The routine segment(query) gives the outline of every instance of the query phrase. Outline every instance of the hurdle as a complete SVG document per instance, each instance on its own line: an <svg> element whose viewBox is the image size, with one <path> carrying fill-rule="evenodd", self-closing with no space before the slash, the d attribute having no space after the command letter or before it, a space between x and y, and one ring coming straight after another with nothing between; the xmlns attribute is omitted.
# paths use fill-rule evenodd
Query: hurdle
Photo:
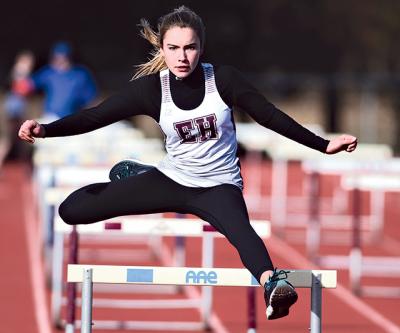
<svg viewBox="0 0 400 333"><path fill-rule="evenodd" d="M255 287L260 285L248 270L235 268L171 267L129 266L76 265L68 265L67 281L70 283L82 283L81 333L88 333L92 332L92 308L93 296L92 289L94 283L133 284L144 284L194 286L204 286L221 287L225 286L238 287ZM288 281L296 288L311 288L311 302L310 329L311 333L318 333L322 332L322 288L335 288L337 284L337 275L335 270L288 270ZM168 325L168 322L164 322L164 327Z"/></svg>
<svg viewBox="0 0 400 333"><path fill-rule="evenodd" d="M302 162L302 166L306 172L322 172L322 166L330 167L331 172L337 174L341 172L340 165L358 164L372 161L376 159L388 160L391 159L393 154L391 149L388 145L372 144L359 144L356 151L349 155L325 155L298 144L291 142L282 141L280 147L270 152L273 161L272 168L272 186L271 219L274 223L279 235L284 236L284 228L289 225L287 221L296 225L306 225L308 218L308 214L297 214L289 215L287 212L288 205L293 205L287 194L287 185L288 181L287 164L288 160L294 160ZM334 165L338 170L334 170L331 165ZM337 224L337 216L333 219ZM300 204L305 205L305 200Z"/></svg>
<svg viewBox="0 0 400 333"><path fill-rule="evenodd" d="M376 174L379 177L379 175L386 174L395 177L400 171L400 158L395 158L383 157L384 149L381 154L377 154L377 158L382 160L354 159L355 158L346 159L339 159L337 158L314 161L304 161L302 166L310 179L314 175L318 177L321 175L336 175L340 176L340 188L343 192L349 190L343 181L344 178L360 176L364 175L369 178ZM383 222L384 198L383 194L385 187L391 189L383 177L382 179L383 185L373 185L369 188L365 187L365 190L371 192L370 203L371 211L369 216L360 216L362 229L371 231L371 240L376 241L380 239L383 226ZM367 154L370 150L370 155L376 157L374 145L370 149L362 148L366 151L362 154ZM350 214L347 225L351 230L352 224L352 217ZM369 179L368 184L373 184ZM317 198L311 198L312 201ZM335 219L337 224L337 215Z"/></svg>
<svg viewBox="0 0 400 333"><path fill-rule="evenodd" d="M261 173L256 168L247 181L251 185L245 195L250 210L254 209L258 212L269 208L271 221L273 221L276 233L280 236L285 237L285 227L306 227L310 217L307 212L300 212L290 213L289 210L294 208L301 210L307 206L309 198L307 194L303 195L288 195L288 161L300 161L305 172L323 172L324 166L328 166L331 174L339 175L343 170L343 164L348 171L350 166L354 171L354 166L365 162L369 163L378 160L382 160L383 164L389 161L393 166L393 153L390 146L382 144L375 144L359 143L357 149L351 155L345 154L328 156L282 137L253 123L249 124L237 124L237 131L238 141L251 152L250 157L255 163L261 163L261 153L266 153L271 159L272 174L271 183L271 194L269 198L261 195ZM332 229L333 235L340 219L340 224L351 230L351 215L336 214L332 216L323 214L323 209L340 208L346 203L334 196L333 201L329 198L319 198L319 203L321 207L320 225L327 229ZM377 229L380 226L375 223L379 218L375 216L363 218L363 225ZM320 126L310 125L311 130L316 133L324 133ZM333 243L339 241L337 237L333 239ZM325 136L332 136L335 134L325 134Z"/></svg>
<svg viewBox="0 0 400 333"><path fill-rule="evenodd" d="M58 218L55 222L55 243L53 259L52 322L58 327L62 327L61 320L63 243L64 235L70 232L70 241L73 245L70 249L69 256L73 261L69 263L77 263L78 235L116 235L122 233L129 235L166 236L193 237L202 237L202 266L207 267L213 267L213 260L214 238L223 238L223 236L207 223L199 219L149 218L128 216L87 225L79 225L74 228L64 223ZM203 286L200 301L188 300L181 300L175 308L199 308L202 320L195 325L191 323L194 328L208 328L210 323L212 300L212 290L207 286ZM103 299L97 301L96 306L110 308L142 308L152 302L152 307L163 308L172 308L163 301L153 300L149 301L141 300L120 301L116 300L110 301ZM251 221L252 226L259 236L264 238L270 236L270 222L257 220L259 221ZM68 299L69 307L66 328L73 319L74 308L76 293L68 283ZM255 332L256 326L252 300L254 301L253 291L249 291L249 332ZM143 321L140 325L135 327L143 327ZM132 330L134 326L132 322L130 326ZM152 324L146 324L148 328ZM116 322L117 326L122 324ZM183 266L184 262L179 262ZM184 325L179 322L179 326Z"/></svg>
<svg viewBox="0 0 400 333"><path fill-rule="evenodd" d="M203 236L204 226L210 227L202 221L197 219L181 219L161 218L155 215L142 217L124 217L88 225L77 225L75 239L78 235L86 240L94 239L98 240L100 236L104 236L108 239L119 241L129 238L131 242L141 237L141 243L146 242L151 246L153 258L162 258L160 236L193 237ZM51 284L52 288L51 297L51 308L52 322L55 327L64 327L61 318L61 310L63 302L62 293L63 289L62 278L64 252L63 247L65 235L72 231L72 227L66 224L59 217L53 221L54 232L51 262ZM44 196L46 202L51 205L57 205L72 190L67 188L50 188L45 191ZM218 233L214 233L210 240L210 233L206 231L203 242L203 257L206 265L212 266L212 256L212 237L223 237ZM212 296L211 291L204 288L202 295L203 299L202 309L203 321L207 322L211 312L211 304ZM261 237L270 237L270 226L268 221L252 221L252 226ZM106 302L106 300L100 300L96 303L101 307L111 306L109 307L127 306L128 302L132 307L143 306L144 302L127 301L121 302ZM75 167L60 168L58 175L62 175L61 179L80 171ZM175 265L184 266L184 255L177 246ZM120 257L113 253L109 253L107 264ZM125 251L123 255L131 261L135 259L134 253L129 253ZM198 306L191 301L185 302L181 301L181 307L185 306L185 303L192 307ZM105 172L100 168L91 177L100 176ZM148 253L140 252L140 259L149 258ZM77 259L77 247L69 257ZM161 291L165 293L170 293L174 290L170 288ZM255 323L249 322L249 326L255 327ZM136 292L130 288L129 292ZM252 296L250 290L249 300ZM154 293L154 289L150 291Z"/></svg>
<svg viewBox="0 0 400 333"><path fill-rule="evenodd" d="M38 195L37 197L43 222L41 226L41 232L43 243L43 249L45 256L46 277L49 281L51 273L51 262L54 239L54 226L53 226L56 208L67 196L80 187L89 183L109 182L108 174L111 166L100 165L84 166L73 165L65 166L57 166L46 164L35 170L35 181Z"/></svg>
<svg viewBox="0 0 400 333"><path fill-rule="evenodd" d="M353 241L352 237L354 228L354 217L352 213L343 214L342 210L348 209L345 205L349 195L354 199L358 194L344 185L343 179L360 175L369 177L377 173L387 173L393 177L400 172L400 158L390 158L390 151L383 146L377 145L363 145L359 154L349 159L342 157L325 157L325 159L309 160L302 161L302 167L307 177L308 185L309 212L305 214L286 214L287 218L293 227L306 227L306 247L309 258L315 261L321 243L339 245L351 245ZM382 236L384 208L384 195L382 190L365 190L370 191L370 213L359 214L357 226L366 238L363 239L369 243L376 243ZM336 191L333 195L332 206L333 211L328 214L324 213L324 206L321 197L320 190L322 186L321 176L337 176L339 180ZM381 160L375 160L367 159L369 155L384 158ZM304 236L300 238L290 238L290 240L303 242ZM328 230L330 234L323 234L320 230ZM340 205L340 209L338 197L343 198Z"/></svg>
<svg viewBox="0 0 400 333"><path fill-rule="evenodd" d="M37 188L38 197L38 201L43 222L41 231L46 264L46 275L49 276L51 271L51 266L50 262L52 255L52 249L54 240L53 223L56 206L78 187L91 182L103 182L108 181L108 174L109 168L103 167L81 167L77 166L57 167L49 165L43 165L35 171L35 180ZM62 191L55 191L56 186L68 186L69 188Z"/></svg>
<svg viewBox="0 0 400 333"><path fill-rule="evenodd" d="M363 256L362 251L360 228L360 208L362 205L361 200L360 191L376 191L383 197L384 191L400 192L400 175L393 173L371 173L369 174L351 174L343 176L341 181L342 187L347 190L352 191L354 204L353 215L353 240L352 247L348 256L331 255L322 257L318 260L319 264L324 267L333 267L341 269L348 269L349 273L351 289L355 295L371 297L379 297L400 298L400 287L378 286L362 286L361 283L362 276L391 277L400 277L400 258L396 257L370 256ZM381 202L383 213L383 202Z"/></svg>

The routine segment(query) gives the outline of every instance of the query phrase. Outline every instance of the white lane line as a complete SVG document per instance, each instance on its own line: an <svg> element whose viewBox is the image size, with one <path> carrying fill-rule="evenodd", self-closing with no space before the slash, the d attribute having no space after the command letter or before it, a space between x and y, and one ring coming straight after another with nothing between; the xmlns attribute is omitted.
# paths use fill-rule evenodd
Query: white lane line
<svg viewBox="0 0 400 333"><path fill-rule="evenodd" d="M36 219L33 208L31 188L28 183L22 188L23 200L24 221L27 245L29 262L30 278L35 309L35 316L37 324L38 332L43 333L51 333L50 320L48 309L46 303L45 281L43 267L40 257L39 243L38 230L35 226Z"/></svg>

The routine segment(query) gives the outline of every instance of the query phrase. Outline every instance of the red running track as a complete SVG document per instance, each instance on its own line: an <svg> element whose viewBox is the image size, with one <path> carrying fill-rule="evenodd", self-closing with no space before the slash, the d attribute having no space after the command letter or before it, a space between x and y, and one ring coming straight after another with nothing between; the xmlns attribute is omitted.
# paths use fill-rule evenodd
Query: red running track
<svg viewBox="0 0 400 333"><path fill-rule="evenodd" d="M0 174L0 206L2 214L3 232L0 237L1 255L1 327L0 332L22 332L39 333L61 332L50 328L49 317L49 293L46 289L43 277L43 268L40 255L38 226L33 199L29 194L30 177L23 165L7 164ZM400 319L397 313L400 300L370 299L357 299L348 292L347 272L339 271L340 287L334 291L323 290L323 332L357 333L400 332ZM227 332L237 333L246 332L246 289L225 287L227 288L215 288L214 310ZM310 290L299 290L300 300L293 306L290 316L276 321L265 321L265 307L261 287L257 295L258 332L307 332L309 326ZM273 237L266 242L276 266L307 269L314 266L304 258L304 246L288 244L277 238ZM148 311L115 311L95 310L94 321L100 317L128 319L132 320L137 317L141 319L172 320L193 319L198 318L198 314L191 310L182 312L177 310L166 312L158 310ZM216 241L215 265L222 267L242 267L238 257L226 240L222 239ZM387 199L385 234L396 242L400 240L400 233L390 217L400 217L399 208L399 197L391 194ZM187 265L200 266L200 240L191 240L187 245ZM333 251L340 252L348 249L322 247L321 252ZM378 247L364 250L374 252L383 253L386 249ZM294 178L299 170L293 169ZM95 331L101 333L110 331ZM396 279L395 284L400 285Z"/></svg>

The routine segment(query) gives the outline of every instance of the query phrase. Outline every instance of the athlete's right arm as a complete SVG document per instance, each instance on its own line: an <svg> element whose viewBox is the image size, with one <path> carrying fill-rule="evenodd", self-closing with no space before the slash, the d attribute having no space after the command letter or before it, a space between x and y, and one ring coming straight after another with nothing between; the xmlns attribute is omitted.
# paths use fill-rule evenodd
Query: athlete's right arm
<svg viewBox="0 0 400 333"><path fill-rule="evenodd" d="M45 134L45 131L43 125L39 124L37 121L33 120L26 120L21 126L19 130L18 134L21 139L30 143L34 143L35 139L33 138L43 138Z"/></svg>
<svg viewBox="0 0 400 333"><path fill-rule="evenodd" d="M130 82L127 88L116 94L108 98L97 106L92 108L85 109L68 116L55 121L49 124L39 124L36 122L35 128L41 127L39 135L43 135L42 137L55 137L75 135L89 132L130 117L137 115L148 115L153 117L154 111L157 107L157 103L149 103L150 98L155 95L153 90L158 88L160 84L155 77L148 76ZM32 142L34 137L39 137L36 133L31 131L32 125L34 121L31 120L26 122L21 126L20 135L21 139Z"/></svg>

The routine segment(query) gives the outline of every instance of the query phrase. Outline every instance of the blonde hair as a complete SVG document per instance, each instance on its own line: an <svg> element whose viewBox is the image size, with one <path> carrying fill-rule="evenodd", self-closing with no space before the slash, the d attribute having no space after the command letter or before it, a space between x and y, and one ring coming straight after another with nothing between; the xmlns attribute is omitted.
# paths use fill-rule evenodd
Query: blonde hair
<svg viewBox="0 0 400 333"><path fill-rule="evenodd" d="M192 28L196 33L200 41L200 47L203 48L205 40L205 27L200 17L194 12L185 6L181 6L160 18L158 26L158 31L153 30L148 21L142 18L139 25L142 28L140 33L142 37L149 41L152 45L153 49L150 53L151 58L145 63L135 66L138 68L132 79L133 80L143 76L156 73L167 68L167 66L160 50L163 44L163 40L166 32L173 27Z"/></svg>

